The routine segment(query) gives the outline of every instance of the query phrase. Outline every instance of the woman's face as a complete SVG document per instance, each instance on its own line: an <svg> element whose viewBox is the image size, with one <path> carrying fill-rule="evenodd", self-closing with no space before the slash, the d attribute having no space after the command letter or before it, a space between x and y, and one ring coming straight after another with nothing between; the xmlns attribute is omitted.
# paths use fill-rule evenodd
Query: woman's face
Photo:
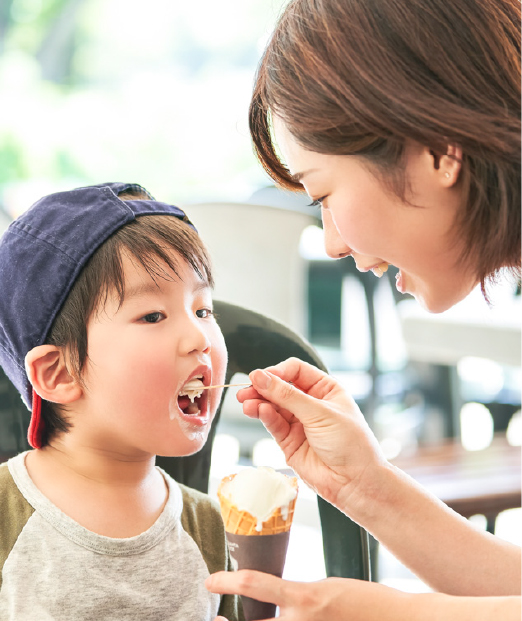
<svg viewBox="0 0 522 621"><path fill-rule="evenodd" d="M455 218L461 206L462 198L458 178L460 170L459 158L445 156L438 158L427 149L413 142L407 145L405 155L406 203L385 187L370 170L364 159L358 156L321 154L304 149L289 132L282 120L274 117L275 138L285 161L292 175L299 180L312 200L320 202L327 254L334 258L352 255L359 271L369 271L384 263L394 265L400 270L397 279L397 289L403 293L410 293L430 312L443 312L465 297L477 283L477 278L460 261L462 246L452 234L456 230Z"/></svg>

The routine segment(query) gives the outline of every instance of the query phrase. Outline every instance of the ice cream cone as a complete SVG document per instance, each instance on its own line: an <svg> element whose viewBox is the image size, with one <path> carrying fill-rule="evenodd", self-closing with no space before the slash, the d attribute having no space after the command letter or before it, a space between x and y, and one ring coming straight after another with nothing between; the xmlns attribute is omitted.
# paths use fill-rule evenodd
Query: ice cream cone
<svg viewBox="0 0 522 621"><path fill-rule="evenodd" d="M225 524L225 528L227 532L233 534L258 536L263 535L273 535L289 531L292 523L296 501L296 497L289 503L287 507L277 507L268 518L261 522L247 511L242 511L227 498L223 495L222 490L224 485L235 477L235 475L230 475L222 480L218 489L218 496L220 504L222 517ZM297 477L291 477L291 482L297 492Z"/></svg>
<svg viewBox="0 0 522 621"><path fill-rule="evenodd" d="M281 506L277 506L267 515L260 512L261 518L255 516L245 510L240 510L224 492L224 487L233 480L236 475L231 475L222 480L217 490L230 553L234 566L238 569L251 569L281 577L283 572L297 495L297 477L288 477L288 481L295 490L295 494L290 493L285 496L286 502ZM263 602L243 596L242 601L246 621L273 618L276 613L276 605L269 602ZM272 494L268 483L266 487L261 485L255 489L255 494L266 494L269 501ZM273 506L269 504L267 511ZM273 501L278 496L272 496ZM292 499L288 500L293 495Z"/></svg>

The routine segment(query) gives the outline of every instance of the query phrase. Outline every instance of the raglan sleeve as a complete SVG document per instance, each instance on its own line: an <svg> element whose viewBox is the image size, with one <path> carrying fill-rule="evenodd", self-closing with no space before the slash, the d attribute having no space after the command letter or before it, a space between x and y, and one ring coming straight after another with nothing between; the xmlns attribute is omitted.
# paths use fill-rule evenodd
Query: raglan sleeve
<svg viewBox="0 0 522 621"><path fill-rule="evenodd" d="M184 529L195 541L206 564L210 574L220 571L234 571L226 539L224 526L218 504L205 494L179 484L183 497L183 509L181 520ZM218 613L230 621L244 621L244 615L240 597L235 595L222 595Z"/></svg>
<svg viewBox="0 0 522 621"><path fill-rule="evenodd" d="M24 498L15 483L10 473L6 463L0 464L0 590L2 587L2 578L4 565L19 536L34 510Z"/></svg>

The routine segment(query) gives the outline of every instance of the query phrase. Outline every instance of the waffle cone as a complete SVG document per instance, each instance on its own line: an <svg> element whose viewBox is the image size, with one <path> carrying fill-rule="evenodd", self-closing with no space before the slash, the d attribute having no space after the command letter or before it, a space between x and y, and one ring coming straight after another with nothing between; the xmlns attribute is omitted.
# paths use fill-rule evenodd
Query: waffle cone
<svg viewBox="0 0 522 621"><path fill-rule="evenodd" d="M263 535L273 535L289 531L292 523L297 496L289 504L287 513L283 516L280 508L276 508L272 513L262 524L262 528L259 532L256 528L259 520L246 511L240 511L237 506L231 503L231 501L222 494L222 488L229 481L233 479L235 475L231 475L222 479L217 492L220 504L222 518L225 524L225 529L228 533L242 535L250 535L254 536ZM293 485L297 491L297 477L290 477Z"/></svg>

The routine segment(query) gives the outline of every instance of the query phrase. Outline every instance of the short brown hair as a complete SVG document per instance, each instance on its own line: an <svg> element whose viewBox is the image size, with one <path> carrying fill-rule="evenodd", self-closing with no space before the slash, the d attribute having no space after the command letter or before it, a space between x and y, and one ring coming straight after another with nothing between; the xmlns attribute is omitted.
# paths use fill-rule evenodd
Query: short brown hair
<svg viewBox="0 0 522 621"><path fill-rule="evenodd" d="M397 194L403 195L402 155L406 139L414 140L438 153L445 153L449 144L460 145L464 153L460 178L465 203L455 225L465 244L463 259L470 261L482 286L501 268L507 266L520 275L520 6L516 0L293 0L284 11L260 62L249 113L250 130L258 158L269 175L286 189L302 189L278 157L272 134L271 113L281 117L292 135L306 149L325 154L361 154L381 178L388 181Z"/></svg>
<svg viewBox="0 0 522 621"><path fill-rule="evenodd" d="M50 329L46 343L63 348L71 365L71 371L80 382L83 369L88 356L87 323L92 314L104 306L110 293L116 292L120 304L124 301L125 281L122 260L123 253L137 261L154 279L160 278L171 279L170 270L178 277L178 266L172 255L173 250L212 288L214 283L208 253L198 234L186 223L175 217L167 215L145 215L137 218L117 231L96 250L80 274ZM45 429L42 445L48 444L53 436L70 428L70 423L67 419L67 408L42 400L42 414ZM149 199L150 197L138 194L119 194L121 200Z"/></svg>

